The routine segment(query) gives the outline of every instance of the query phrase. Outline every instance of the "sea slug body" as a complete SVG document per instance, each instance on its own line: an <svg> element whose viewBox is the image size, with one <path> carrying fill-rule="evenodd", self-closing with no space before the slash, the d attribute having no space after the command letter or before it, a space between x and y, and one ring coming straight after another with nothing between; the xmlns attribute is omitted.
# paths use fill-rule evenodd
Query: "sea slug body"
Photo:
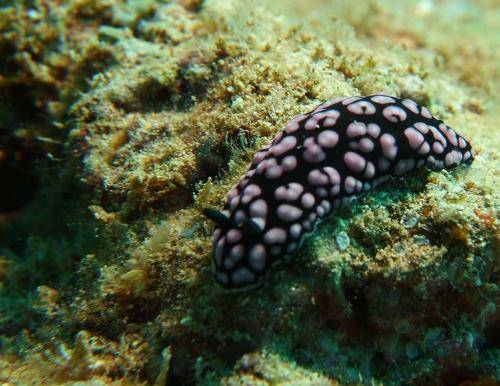
<svg viewBox="0 0 500 386"><path fill-rule="evenodd" d="M428 109L412 101L382 94L376 94L364 97L338 98L320 105L314 110L291 120L282 132L277 135L271 143L256 153L250 166L237 185L228 193L227 202L221 212L209 208L204 212L216 223L213 235L213 263L216 281L227 289L242 289L259 285L271 267L285 260L298 250L305 237L313 231L318 222L337 208L350 202L358 195L372 189L392 176L402 176L425 165L436 170L454 167L460 163L473 161L473 151L468 141L430 113Z"/></svg>

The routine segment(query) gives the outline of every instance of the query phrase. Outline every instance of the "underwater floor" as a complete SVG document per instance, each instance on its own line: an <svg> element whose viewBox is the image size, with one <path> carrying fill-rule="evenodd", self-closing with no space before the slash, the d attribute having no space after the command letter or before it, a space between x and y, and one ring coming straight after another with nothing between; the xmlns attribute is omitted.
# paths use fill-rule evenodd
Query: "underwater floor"
<svg viewBox="0 0 500 386"><path fill-rule="evenodd" d="M162 0L68 0L0 1L0 383L8 385L494 385L500 383L500 233L499 229L500 145L500 5L497 0L329 0ZM265 265L266 279L257 289L228 292L213 280L213 264L223 273L218 280L235 286L253 279L253 258L245 256L249 269L234 276L228 256L212 257L213 222L204 215L204 208L223 209L228 193L244 174L255 153L281 132L292 118L334 98L378 93L415 101L469 140L476 156L470 164L439 170L420 169L402 177L400 172L351 203L333 210L284 265ZM337 132L323 137L322 144L340 144L348 134L347 123L374 107L376 116L384 117L381 105L345 106L338 118ZM370 176L370 156L345 161ZM274 189L277 167L256 185L259 190ZM298 149L304 147L312 159L322 153L299 139ZM287 207L275 217L287 221L299 212ZM274 209L275 199L264 193L266 211ZM395 145L404 154L404 135L396 136ZM401 111L397 110L394 128L403 128ZM280 231L268 235L271 244L280 241ZM378 119L383 135L393 126ZM308 164L303 162L291 168L304 173ZM337 167L342 157L332 156L329 166ZM418 138L415 129L406 138ZM376 174L383 167L374 162Z"/></svg>

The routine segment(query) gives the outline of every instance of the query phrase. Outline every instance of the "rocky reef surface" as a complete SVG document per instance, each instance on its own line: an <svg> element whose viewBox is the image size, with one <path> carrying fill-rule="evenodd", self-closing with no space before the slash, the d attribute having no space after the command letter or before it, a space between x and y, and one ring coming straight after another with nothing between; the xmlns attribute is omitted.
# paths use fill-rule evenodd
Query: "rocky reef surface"
<svg viewBox="0 0 500 386"><path fill-rule="evenodd" d="M500 283L499 180L500 53L498 49L500 10L496 1L377 0L356 3L348 0L272 1L179 0L175 1L37 0L28 2L0 3L0 229L0 381L9 384L127 384L320 385L382 384L493 385L500 380L499 314ZM269 141L292 117L336 96L372 94L379 91L416 100L469 138L478 154L471 167L439 172L420 172L406 180L393 180L331 216L317 230L288 266L276 271L260 290L228 295L212 281L210 266L211 223L201 213L202 207L221 207L228 189L238 180L256 150Z"/></svg>

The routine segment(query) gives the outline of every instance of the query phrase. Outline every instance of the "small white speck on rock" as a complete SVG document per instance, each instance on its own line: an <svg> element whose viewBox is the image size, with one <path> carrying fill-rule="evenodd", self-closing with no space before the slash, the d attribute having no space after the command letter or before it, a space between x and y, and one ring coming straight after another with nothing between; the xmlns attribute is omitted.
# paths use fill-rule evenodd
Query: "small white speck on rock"
<svg viewBox="0 0 500 386"><path fill-rule="evenodd" d="M418 216L412 214L406 213L402 216L401 221L402 225L407 229L410 229L417 225L419 219Z"/></svg>
<svg viewBox="0 0 500 386"><path fill-rule="evenodd" d="M430 243L429 239L422 235L415 235L413 238L414 242L419 245L429 245Z"/></svg>
<svg viewBox="0 0 500 386"><path fill-rule="evenodd" d="M191 323L192 319L190 316L187 316L185 317L180 320L180 324L184 326L189 325Z"/></svg>
<svg viewBox="0 0 500 386"><path fill-rule="evenodd" d="M232 101L231 105L231 109L234 111L242 111L244 106L243 98L239 96Z"/></svg>
<svg viewBox="0 0 500 386"><path fill-rule="evenodd" d="M348 235L345 231L342 231L338 233L336 237L336 242L340 250L344 251L345 250L349 247L350 243L350 239Z"/></svg>

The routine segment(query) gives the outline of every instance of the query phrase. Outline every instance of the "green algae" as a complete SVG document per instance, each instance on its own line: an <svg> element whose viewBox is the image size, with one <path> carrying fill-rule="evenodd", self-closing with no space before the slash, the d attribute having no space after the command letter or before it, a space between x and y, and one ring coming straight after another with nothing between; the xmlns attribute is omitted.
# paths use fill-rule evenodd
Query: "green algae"
<svg viewBox="0 0 500 386"><path fill-rule="evenodd" d="M74 180L80 178L88 187L80 197L56 195L50 177L43 180L40 197L17 218L5 220L12 232L4 241L27 233L27 247L22 257L2 253L1 334L0 380L7 382L27 382L35 377L41 382L116 384L161 383L234 384L443 384L499 380L498 321L498 136L494 135L498 113L499 56L494 43L499 11L494 2L369 1L364 3L311 1L292 7L282 2L179 1L175 2L90 2L78 0L56 7L49 0L2 8L0 50L4 71L0 73L0 90L14 102L21 88L30 90L30 101L47 121L55 122L58 129L28 126L65 143L67 165L61 168L74 178L56 179L62 188L82 192ZM469 137L479 154L471 167L451 172L421 173L407 180L395 180L326 220L289 265L273 273L264 287L254 292L228 295L216 287L210 276L210 224L201 214L202 207L222 206L225 194L243 172L254 151L271 139L293 116L337 95L365 94L382 91L414 98ZM65 227L57 224L55 233L38 235L31 222L39 215L40 226L60 210L68 216L62 223L76 223L79 230L73 237L60 239ZM68 204L40 214L38 209L51 200ZM15 104L10 121L14 125L27 105ZM337 235L346 233L350 245L339 249Z"/></svg>

